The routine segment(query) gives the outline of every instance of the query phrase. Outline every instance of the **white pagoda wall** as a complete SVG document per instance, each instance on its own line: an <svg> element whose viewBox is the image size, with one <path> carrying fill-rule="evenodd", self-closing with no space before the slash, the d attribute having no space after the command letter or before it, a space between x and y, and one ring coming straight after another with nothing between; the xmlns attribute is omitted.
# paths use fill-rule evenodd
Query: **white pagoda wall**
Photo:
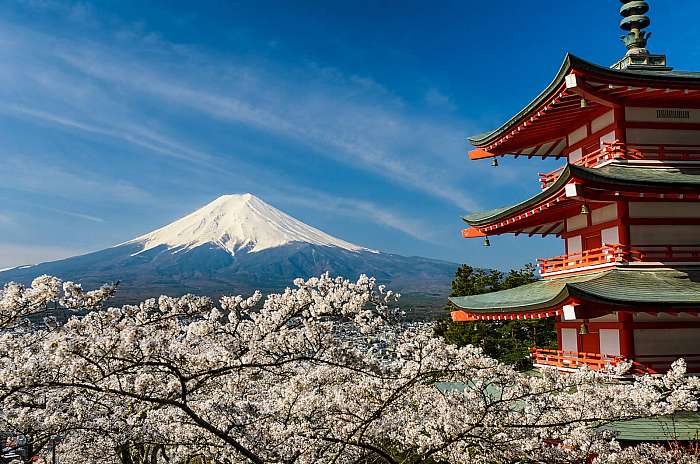
<svg viewBox="0 0 700 464"><path fill-rule="evenodd" d="M680 124L687 123L700 123L700 109L676 108L635 107L634 107L625 107L625 117L626 121L635 122L648 122L671 123L676 123ZM683 112L687 112L689 118L667 117L660 117L656 110L666 110Z"/></svg>
<svg viewBox="0 0 700 464"><path fill-rule="evenodd" d="M630 241L632 246L657 245L696 245L700 246L700 225L630 225Z"/></svg>
<svg viewBox="0 0 700 464"><path fill-rule="evenodd" d="M673 129L675 130L666 129L630 128L626 130L627 143L633 145L690 145L692 146L700 144L700 131L687 129Z"/></svg>
<svg viewBox="0 0 700 464"><path fill-rule="evenodd" d="M634 337L635 351L636 355L675 355L700 354L700 328L651 328L649 329L634 329Z"/></svg>
<svg viewBox="0 0 700 464"><path fill-rule="evenodd" d="M667 128L626 128L627 143L642 145L700 145L700 131L691 127L683 128L683 124L695 124L700 123L700 109L676 108L658 108L626 107L625 112L626 121L651 124L658 123L665 124L672 123L676 125L673 129Z"/></svg>
<svg viewBox="0 0 700 464"><path fill-rule="evenodd" d="M680 202L629 202L629 218L700 218L700 203Z"/></svg>
<svg viewBox="0 0 700 464"><path fill-rule="evenodd" d="M562 343L561 350L565 351L569 351L578 352L578 337L577 330L573 328L561 328L561 337Z"/></svg>
<svg viewBox="0 0 700 464"><path fill-rule="evenodd" d="M591 125L591 132L594 133L598 132L606 127L611 126L614 122L614 111L611 110L606 113L592 120ZM612 132L614 137L614 130L613 132Z"/></svg>
<svg viewBox="0 0 700 464"><path fill-rule="evenodd" d="M620 356L620 344L619 329L599 329L600 353L610 355Z"/></svg>
<svg viewBox="0 0 700 464"><path fill-rule="evenodd" d="M632 245L700 245L700 224L631 224L630 229L630 241ZM631 219L668 219L669 223L676 219L700 219L700 203L694 202L629 202L629 215Z"/></svg>
<svg viewBox="0 0 700 464"><path fill-rule="evenodd" d="M600 208L593 209L590 214L591 225L594 226L616 220L618 214L617 205L613 203ZM584 236L588 228L588 216L579 214L566 219L566 231L571 232L580 230ZM619 232L617 226L611 226L600 231L602 244L615 244L619 243ZM575 235L567 238L567 253L573 253L581 252L583 246L582 235Z"/></svg>

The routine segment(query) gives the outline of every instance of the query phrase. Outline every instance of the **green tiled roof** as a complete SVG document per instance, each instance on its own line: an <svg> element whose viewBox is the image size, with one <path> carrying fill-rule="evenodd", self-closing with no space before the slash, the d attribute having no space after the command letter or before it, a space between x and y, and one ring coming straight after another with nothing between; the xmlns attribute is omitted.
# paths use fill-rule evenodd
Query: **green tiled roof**
<svg viewBox="0 0 700 464"><path fill-rule="evenodd" d="M676 440L685 441L700 440L700 413L696 412L682 412L668 416L664 416L611 423L601 428L612 431L616 434L616 438L621 441L667 442Z"/></svg>
<svg viewBox="0 0 700 464"><path fill-rule="evenodd" d="M644 167L628 164L611 164L598 168L585 168L573 165L572 174L577 177L606 182L612 182L618 185L628 185L659 186L697 188L700 184L700 169L691 167Z"/></svg>
<svg viewBox="0 0 700 464"><path fill-rule="evenodd" d="M471 225L477 226L489 223L530 206L538 203L560 189L573 177L584 179L603 184L622 187L673 188L674 192L680 190L691 190L695 192L700 186L700 169L691 167L684 168L676 167L665 167L661 168L628 164L613 163L599 168L587 168L571 164L567 164L559 177L549 188L518 204L503 207L481 212L475 212L464 216L463 220Z"/></svg>
<svg viewBox="0 0 700 464"><path fill-rule="evenodd" d="M700 73L695 72L677 71L631 70L616 70L594 64L570 54L567 54L559 71L552 82L532 101L521 111L500 127L492 131L468 137L469 142L476 146L484 146L500 135L507 132L511 126L520 120L554 94L563 82L567 74L574 68L585 71L589 71L617 81L624 81L629 79L653 82L676 83L697 83L700 78Z"/></svg>
<svg viewBox="0 0 700 464"><path fill-rule="evenodd" d="M611 431L615 434L616 439L622 441L659 442L700 440L700 412L691 412L679 412L671 415L614 422L604 425L599 429ZM469 387L469 383L455 382L439 382L435 385L441 392L456 391L462 392ZM500 397L501 391L497 386L487 386L487 393L496 398ZM515 411L522 408L522 402L514 406ZM537 371L530 371L530 375L542 375Z"/></svg>
<svg viewBox="0 0 700 464"><path fill-rule="evenodd" d="M590 301L603 302L611 304L645 306L700 307L700 276L672 270L645 270L616 269L607 271L589 274L542 280L515 288L484 294L460 297L450 297L450 301L459 308L480 313L508 313L551 308L562 302L571 296Z"/></svg>

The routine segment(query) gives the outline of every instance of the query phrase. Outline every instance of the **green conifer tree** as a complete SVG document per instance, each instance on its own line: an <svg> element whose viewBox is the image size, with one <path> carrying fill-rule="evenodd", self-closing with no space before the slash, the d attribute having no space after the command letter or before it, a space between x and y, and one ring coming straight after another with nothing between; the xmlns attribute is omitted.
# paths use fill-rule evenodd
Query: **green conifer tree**
<svg viewBox="0 0 700 464"><path fill-rule="evenodd" d="M436 334L445 338L448 342L461 346L470 344L481 347L487 355L524 370L530 368L529 348L535 346L545 348L556 347L556 334L553 318L531 320L454 322L448 317L437 325ZM535 266L528 264L522 268L505 273L490 269L475 269L467 265L462 265L457 269L450 296L466 296L492 292L516 287L536 281ZM445 310L452 311L456 309L449 301Z"/></svg>

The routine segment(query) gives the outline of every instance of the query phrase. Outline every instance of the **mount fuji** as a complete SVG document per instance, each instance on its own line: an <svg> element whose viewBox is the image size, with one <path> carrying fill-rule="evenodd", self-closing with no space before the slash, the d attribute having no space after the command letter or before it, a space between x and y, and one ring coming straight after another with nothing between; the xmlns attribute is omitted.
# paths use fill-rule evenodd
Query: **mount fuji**
<svg viewBox="0 0 700 464"><path fill-rule="evenodd" d="M361 272L373 276L391 288L405 293L442 299L448 292L457 264L420 257L406 257L365 248L331 236L292 217L250 194L222 196L188 215L156 230L107 249L57 261L18 267L0 272L0 284L10 281L29 283L37 275L48 274L83 283L86 288L117 280L121 281L119 294L121 302L133 301L162 294L175 295L194 293L217 297L222 294L245 293L253 290L276 291L290 285L295 277L309 278L325 272L355 279Z"/></svg>

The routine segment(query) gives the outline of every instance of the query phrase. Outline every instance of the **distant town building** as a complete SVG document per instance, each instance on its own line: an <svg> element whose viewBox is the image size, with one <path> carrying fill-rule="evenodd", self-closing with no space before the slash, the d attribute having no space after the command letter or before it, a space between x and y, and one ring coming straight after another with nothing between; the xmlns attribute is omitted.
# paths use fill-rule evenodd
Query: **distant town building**
<svg viewBox="0 0 700 464"><path fill-rule="evenodd" d="M552 83L519 113L495 130L469 138L475 149L468 154L472 160L490 159L495 167L503 156L564 159L567 164L553 172L540 174L540 192L518 204L466 216L465 238L481 237L488 246L488 237L506 233L561 237L565 252L562 256L538 260L542 280L518 288L481 295L450 298L459 309L451 313L454 321L556 318L558 350L533 349L533 361L537 368L554 368L566 371L586 366L596 370L622 359L633 361L633 373L664 373L677 358L685 358L690 373L700 373L700 134L700 73L676 71L669 67L665 56L650 53L647 48L648 2L621 0L621 28L627 32L623 40L629 51L609 69L568 54Z"/></svg>

